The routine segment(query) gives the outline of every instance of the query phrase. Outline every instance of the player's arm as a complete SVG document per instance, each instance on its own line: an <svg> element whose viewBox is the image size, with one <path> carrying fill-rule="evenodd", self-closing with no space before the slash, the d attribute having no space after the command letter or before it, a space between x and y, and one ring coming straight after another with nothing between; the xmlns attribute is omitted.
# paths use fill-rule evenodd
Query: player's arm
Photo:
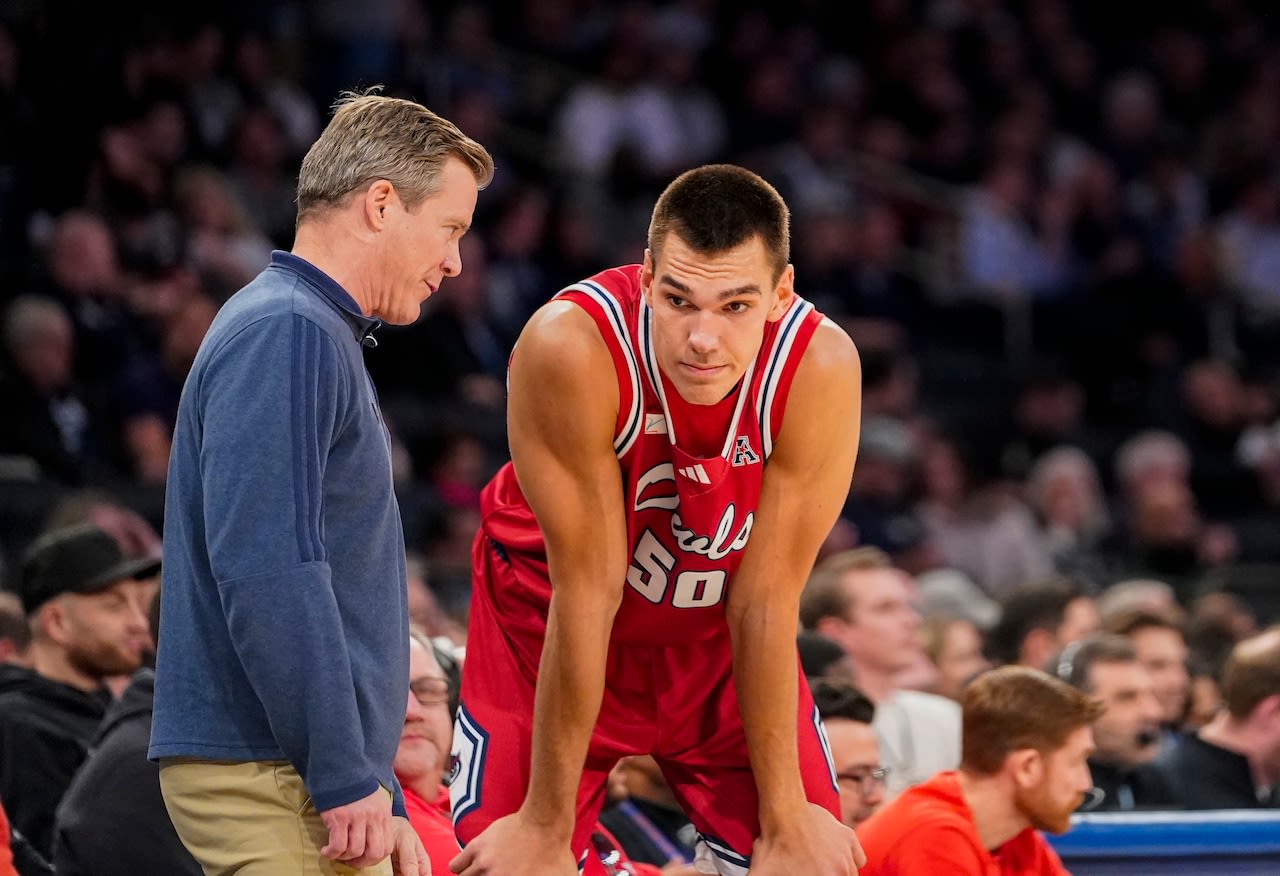
<svg viewBox="0 0 1280 876"><path fill-rule="evenodd" d="M546 544L552 589L546 636L537 681L533 724L531 776L523 813L568 842L573 827L577 792L588 744L602 701L605 659L613 620L621 600L626 564L626 530L620 469L612 443L619 404L614 365L593 321L580 307L567 302L552 302L535 315L518 342L511 364L508 423L512 459L521 489L536 516Z"/></svg>
<svg viewBox="0 0 1280 876"><path fill-rule="evenodd" d="M807 808L798 762L796 714L797 688L796 643L799 596L820 548L844 504L857 451L860 411L861 366L852 340L836 325L825 320L817 329L795 375L784 417L763 477L762 492L751 539L729 590L727 617L733 643L734 676L750 759L760 797L761 839L787 832Z"/></svg>

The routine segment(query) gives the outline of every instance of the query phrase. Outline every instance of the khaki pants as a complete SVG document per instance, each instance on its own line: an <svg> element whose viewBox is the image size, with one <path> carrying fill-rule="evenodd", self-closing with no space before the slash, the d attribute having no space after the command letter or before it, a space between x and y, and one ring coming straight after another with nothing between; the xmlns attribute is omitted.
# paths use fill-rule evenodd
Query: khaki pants
<svg viewBox="0 0 1280 876"><path fill-rule="evenodd" d="M161 762L160 783L166 808L182 842L201 865L206 876L382 876L393 876L390 858L374 866L359 870L323 857L319 850L328 842L328 832L297 771L287 762L227 762L167 757Z"/></svg>

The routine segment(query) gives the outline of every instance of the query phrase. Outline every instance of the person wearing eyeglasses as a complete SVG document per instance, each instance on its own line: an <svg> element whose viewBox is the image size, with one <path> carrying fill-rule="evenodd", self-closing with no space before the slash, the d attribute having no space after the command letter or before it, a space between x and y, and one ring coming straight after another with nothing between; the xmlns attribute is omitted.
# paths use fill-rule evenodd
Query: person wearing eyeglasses
<svg viewBox="0 0 1280 876"><path fill-rule="evenodd" d="M409 690L404 724L393 764L394 773L402 788L409 822L421 839L430 859L432 876L451 876L447 865L459 852L450 815L449 791L444 781L449 764L453 732L452 716L450 710L450 686L429 639L415 629L409 636Z"/></svg>
<svg viewBox="0 0 1280 876"><path fill-rule="evenodd" d="M809 683L829 746L836 784L839 793L842 821L851 828L855 828L869 817L884 802L886 779L890 771L881 765L876 735L871 725L876 710L870 699L853 685L834 678L816 678Z"/></svg>

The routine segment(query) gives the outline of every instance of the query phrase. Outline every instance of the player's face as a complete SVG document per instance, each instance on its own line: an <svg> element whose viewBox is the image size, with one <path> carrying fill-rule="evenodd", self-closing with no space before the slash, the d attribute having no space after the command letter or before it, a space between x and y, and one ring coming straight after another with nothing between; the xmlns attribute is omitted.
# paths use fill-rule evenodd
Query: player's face
<svg viewBox="0 0 1280 876"><path fill-rule="evenodd" d="M450 157L441 169L441 189L409 212L393 193L386 207L384 232L380 237L377 272L371 314L391 324L410 324L419 317L422 303L439 288L444 278L459 275L463 267L458 242L470 226L478 197L478 186L474 176L462 161Z"/></svg>
<svg viewBox="0 0 1280 876"><path fill-rule="evenodd" d="M1034 828L1056 834L1064 833L1070 826L1070 819L1093 785L1087 761L1093 750L1092 728L1085 726L1072 733L1062 747L1055 751L1040 755L1032 777L1026 782L1018 782L1015 803Z"/></svg>
<svg viewBox="0 0 1280 876"><path fill-rule="evenodd" d="M823 721L838 781L842 820L849 827L855 827L870 816L884 801L884 780L873 775L881 767L875 733L868 724L843 718L832 718Z"/></svg>
<svg viewBox="0 0 1280 876"><path fill-rule="evenodd" d="M766 322L780 319L793 299L793 269L789 266L775 284L764 244L757 238L723 253L708 255L696 253L678 235L670 234L656 263L647 251L641 280L646 300L653 313L653 346L659 366L685 401L706 406L720 401L735 387L760 349Z"/></svg>
<svg viewBox="0 0 1280 876"><path fill-rule="evenodd" d="M422 781L439 782L450 753L452 741L452 722L447 703L447 680L439 664L420 642L410 639L410 686L405 721L394 762L394 772L407 783Z"/></svg>

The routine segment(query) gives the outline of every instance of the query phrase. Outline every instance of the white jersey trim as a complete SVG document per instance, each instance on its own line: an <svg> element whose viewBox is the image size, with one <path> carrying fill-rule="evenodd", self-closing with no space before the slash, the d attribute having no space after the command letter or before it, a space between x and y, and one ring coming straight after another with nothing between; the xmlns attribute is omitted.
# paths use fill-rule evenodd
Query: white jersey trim
<svg viewBox="0 0 1280 876"><path fill-rule="evenodd" d="M607 317L627 364L628 377L631 387L631 406L614 440L615 453L620 458L630 450L641 432L644 403L643 391L635 352L624 320L621 306L617 299L601 285L591 281L583 281L567 287L559 293L557 297L569 291L575 291L586 295L598 304Z"/></svg>
<svg viewBox="0 0 1280 876"><path fill-rule="evenodd" d="M808 315L815 309L813 304L797 296L788 310L782 317L782 324L767 358L765 373L758 398L758 412L762 441L762 456L767 460L772 450L772 429L773 411L779 386L800 329Z"/></svg>

